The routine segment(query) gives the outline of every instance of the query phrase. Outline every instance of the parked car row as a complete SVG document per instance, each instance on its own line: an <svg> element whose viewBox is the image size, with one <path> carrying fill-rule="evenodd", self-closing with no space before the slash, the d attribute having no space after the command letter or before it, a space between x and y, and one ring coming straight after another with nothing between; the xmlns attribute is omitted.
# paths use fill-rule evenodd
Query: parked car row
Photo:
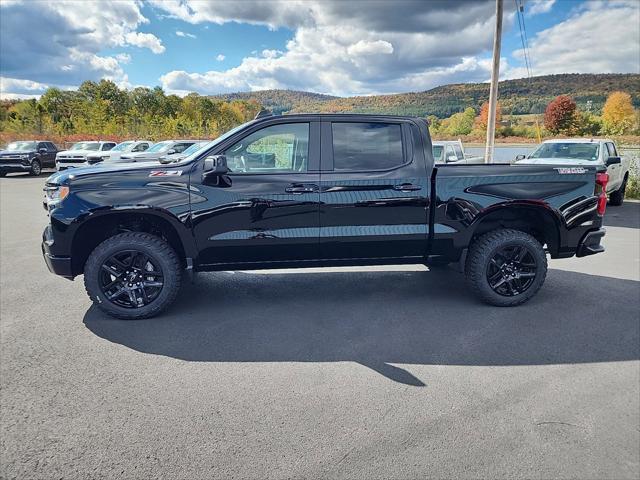
<svg viewBox="0 0 640 480"><path fill-rule="evenodd" d="M182 159L198 150L209 141L205 140L168 140L155 143L148 140L132 140L119 143L111 141L82 141L74 143L69 149L60 151L52 141L23 140L9 143L5 149L0 151L0 177L12 172L23 172L38 176L44 168L56 168L59 172L68 169L102 164L117 163L157 162L164 164L172 163Z"/></svg>

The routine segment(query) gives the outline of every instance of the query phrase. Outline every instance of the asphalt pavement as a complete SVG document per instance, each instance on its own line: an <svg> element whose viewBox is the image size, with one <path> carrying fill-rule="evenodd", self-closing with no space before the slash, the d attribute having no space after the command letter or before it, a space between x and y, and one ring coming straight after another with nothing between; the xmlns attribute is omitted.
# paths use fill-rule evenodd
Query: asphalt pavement
<svg viewBox="0 0 640 480"><path fill-rule="evenodd" d="M452 270L430 272L419 266L199 274L195 284L186 284L176 304L158 319L130 322L110 319L91 306L80 278L72 283L49 273L40 255L41 233L48 220L41 204L44 177L9 176L0 180L0 478L141 478L203 479L208 478L523 478L638 479L640 474L640 202L607 209L606 253L587 258L551 261L546 284L533 300L518 308L500 309L481 304L470 294L461 275Z"/></svg>

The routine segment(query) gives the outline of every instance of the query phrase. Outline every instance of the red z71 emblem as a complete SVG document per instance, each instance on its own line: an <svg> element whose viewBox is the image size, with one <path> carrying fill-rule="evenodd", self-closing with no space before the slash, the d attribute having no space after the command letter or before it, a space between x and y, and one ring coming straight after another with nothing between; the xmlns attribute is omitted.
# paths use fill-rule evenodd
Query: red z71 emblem
<svg viewBox="0 0 640 480"><path fill-rule="evenodd" d="M175 176L179 176L183 173L182 172L181 170L170 171L164 170L160 170L162 171L151 171L149 175L149 177L156 177Z"/></svg>

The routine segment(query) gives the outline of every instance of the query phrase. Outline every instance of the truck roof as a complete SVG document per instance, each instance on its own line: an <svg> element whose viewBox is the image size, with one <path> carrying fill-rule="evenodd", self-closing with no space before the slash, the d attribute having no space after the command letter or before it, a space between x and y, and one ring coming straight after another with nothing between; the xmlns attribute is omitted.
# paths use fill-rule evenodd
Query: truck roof
<svg viewBox="0 0 640 480"><path fill-rule="evenodd" d="M601 139L573 138L568 138L566 139L554 139L546 140L542 143L590 143L609 142L613 143L613 141L609 139Z"/></svg>

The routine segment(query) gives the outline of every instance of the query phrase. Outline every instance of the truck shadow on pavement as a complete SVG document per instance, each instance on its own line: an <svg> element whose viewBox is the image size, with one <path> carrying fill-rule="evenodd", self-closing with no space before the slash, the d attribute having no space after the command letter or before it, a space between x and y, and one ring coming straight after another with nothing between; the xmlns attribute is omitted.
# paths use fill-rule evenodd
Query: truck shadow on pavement
<svg viewBox="0 0 640 480"><path fill-rule="evenodd" d="M158 318L139 321L116 321L92 307L85 313L84 324L98 336L138 351L198 362L318 362L353 361L370 368L392 380L409 385L424 386L424 382L396 364L504 366L563 364L640 360L639 282L550 269L545 286L531 302L517 308L494 308L480 303L470 294L459 272L445 270L441 272L411 271L312 273L230 273L200 274L196 284L186 284L176 304Z"/></svg>
<svg viewBox="0 0 640 480"><path fill-rule="evenodd" d="M621 206L615 207L608 205L604 218L604 226L621 227L640 229L640 202L630 202L626 200Z"/></svg>

